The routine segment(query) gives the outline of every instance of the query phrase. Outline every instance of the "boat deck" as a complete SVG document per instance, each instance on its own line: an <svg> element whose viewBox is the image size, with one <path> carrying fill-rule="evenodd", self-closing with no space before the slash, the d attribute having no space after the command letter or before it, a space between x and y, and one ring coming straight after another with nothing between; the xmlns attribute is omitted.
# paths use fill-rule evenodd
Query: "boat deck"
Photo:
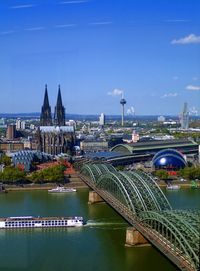
<svg viewBox="0 0 200 271"><path fill-rule="evenodd" d="M63 217L59 216L55 217L43 217L37 216L39 217L5 217L7 218L3 217L0 217L0 221L27 221L32 220L30 221L35 221L42 220L40 221L53 220L75 220L73 219L81 220L84 218L80 217Z"/></svg>

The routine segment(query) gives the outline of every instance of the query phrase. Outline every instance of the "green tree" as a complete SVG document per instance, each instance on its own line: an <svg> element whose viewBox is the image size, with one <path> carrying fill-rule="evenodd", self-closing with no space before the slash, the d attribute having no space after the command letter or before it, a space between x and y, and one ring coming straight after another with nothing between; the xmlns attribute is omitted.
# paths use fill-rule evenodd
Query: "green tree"
<svg viewBox="0 0 200 271"><path fill-rule="evenodd" d="M168 172L165 170L161 170L163 169L159 170L156 170L154 174L156 174L154 175L160 179L163 179L164 180L168 178L169 176Z"/></svg>
<svg viewBox="0 0 200 271"><path fill-rule="evenodd" d="M200 179L200 167L185 167L185 168L180 170L178 173L178 175L189 180L198 179Z"/></svg>
<svg viewBox="0 0 200 271"><path fill-rule="evenodd" d="M64 174L65 166L61 165L57 165L52 167L51 167L43 169L43 170L33 172L29 177L29 181L30 180L37 183L46 182L64 182L65 178Z"/></svg>
<svg viewBox="0 0 200 271"><path fill-rule="evenodd" d="M0 173L0 180L5 183L13 183L21 181L25 181L26 177L26 176L25 172L22 171L17 168L10 166L9 166L5 168L3 172Z"/></svg>
<svg viewBox="0 0 200 271"><path fill-rule="evenodd" d="M3 155L0 159L0 164L4 164L6 166L10 166L11 164L11 158L6 155Z"/></svg>

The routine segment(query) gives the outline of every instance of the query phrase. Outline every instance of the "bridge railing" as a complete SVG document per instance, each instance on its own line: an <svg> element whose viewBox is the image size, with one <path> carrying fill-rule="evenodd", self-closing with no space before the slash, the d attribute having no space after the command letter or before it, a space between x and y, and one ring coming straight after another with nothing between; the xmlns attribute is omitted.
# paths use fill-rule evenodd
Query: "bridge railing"
<svg viewBox="0 0 200 271"><path fill-rule="evenodd" d="M199 263L194 264L188 256L186 255L172 243L161 234L145 224L141 220L139 216L135 214L130 210L126 206L107 191L100 189L96 187L95 183L91 182L89 178L84 176L80 174L80 178L90 187L95 191L110 205L134 227L147 239L161 251L166 256L176 264L182 270L193 271L197 270L197 264Z"/></svg>

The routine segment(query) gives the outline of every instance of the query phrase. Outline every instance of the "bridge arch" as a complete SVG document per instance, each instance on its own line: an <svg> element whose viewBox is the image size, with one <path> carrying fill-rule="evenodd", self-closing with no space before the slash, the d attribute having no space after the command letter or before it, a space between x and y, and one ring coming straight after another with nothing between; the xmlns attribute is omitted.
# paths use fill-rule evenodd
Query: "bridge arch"
<svg viewBox="0 0 200 271"><path fill-rule="evenodd" d="M109 172L117 172L117 171L112 165L108 164L86 164L81 168L81 172L80 173L87 176L88 177L95 183L97 183L100 176Z"/></svg>
<svg viewBox="0 0 200 271"><path fill-rule="evenodd" d="M179 254L184 258L196 268L199 266L199 246L200 238L199 233L200 225L199 227L200 219L200 212L196 212L196 214L186 211L175 211L170 210L170 211L155 212L155 211L142 212L138 215L141 222L144 226L148 227L150 231L152 231L164 241L167 247L168 245L175 253Z"/></svg>
<svg viewBox="0 0 200 271"><path fill-rule="evenodd" d="M125 173L128 175L130 175L133 180L137 185L139 188L140 186L140 190L146 200L147 204L149 201L149 204L154 206L153 209L156 210L167 210L172 209L170 204L169 202L160 188L154 180L152 176L152 175L146 173L139 170L134 170L136 171L130 171Z"/></svg>
<svg viewBox="0 0 200 271"><path fill-rule="evenodd" d="M162 204L165 200L164 196L161 190L160 191L159 198L156 194L155 197L153 193L148 184L145 183L141 176L128 172L113 172L105 174L101 175L96 182L97 187L109 193L123 203L132 211L137 214L143 211L154 210L158 211L162 210L171 209L171 207L167 200L166 200L165 204Z"/></svg>

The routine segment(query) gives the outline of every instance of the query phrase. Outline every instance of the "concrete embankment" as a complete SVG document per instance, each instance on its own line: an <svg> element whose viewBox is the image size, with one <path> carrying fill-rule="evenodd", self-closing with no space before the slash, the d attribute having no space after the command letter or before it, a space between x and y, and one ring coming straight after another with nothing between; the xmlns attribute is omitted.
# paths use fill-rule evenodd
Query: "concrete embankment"
<svg viewBox="0 0 200 271"><path fill-rule="evenodd" d="M14 185L5 185L5 189L8 191L20 191L37 190L45 190L52 189L52 188L57 186L58 184L55 183L34 184L34 183L32 184ZM69 176L69 182L68 182L64 184L59 184L59 185L63 186L67 188L74 188L79 189L84 188L88 188L88 187L78 176L74 175L73 174L70 178Z"/></svg>

